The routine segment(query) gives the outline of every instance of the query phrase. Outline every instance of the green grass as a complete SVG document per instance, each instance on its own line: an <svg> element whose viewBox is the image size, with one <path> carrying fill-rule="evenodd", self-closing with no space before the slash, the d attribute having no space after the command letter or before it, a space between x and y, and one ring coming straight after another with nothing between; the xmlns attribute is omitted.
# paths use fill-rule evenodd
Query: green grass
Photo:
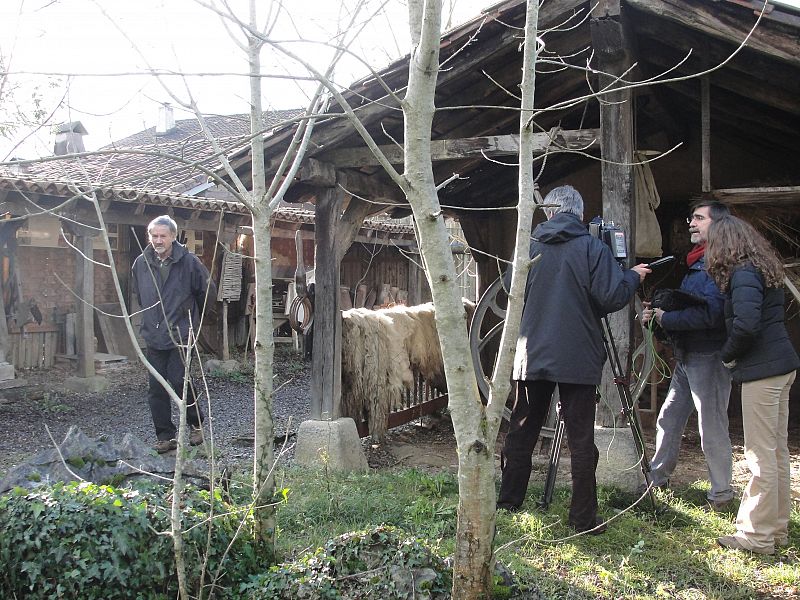
<svg viewBox="0 0 800 600"><path fill-rule="evenodd" d="M570 490L557 487L551 507L546 513L535 506L542 493L541 486L532 486L522 512L498 514L495 544L499 561L511 568L521 589L516 598L541 598L732 599L797 597L800 578L800 514L795 508L790 526L790 548L773 558L725 550L716 546L716 537L733 532L734 513L713 513L704 508L705 489L701 484L659 494L660 515L656 519L645 502L630 511L623 512L636 498L616 490L600 488L600 515L607 519L616 516L604 536L568 538L574 532L566 526ZM327 539L348 531L364 529L383 524L394 525L428 541L438 554L445 557L453 552L458 485L454 476L413 470L359 474L329 474L293 468L279 473L277 485L288 490L287 502L279 508L278 554L286 559L322 545Z"/></svg>

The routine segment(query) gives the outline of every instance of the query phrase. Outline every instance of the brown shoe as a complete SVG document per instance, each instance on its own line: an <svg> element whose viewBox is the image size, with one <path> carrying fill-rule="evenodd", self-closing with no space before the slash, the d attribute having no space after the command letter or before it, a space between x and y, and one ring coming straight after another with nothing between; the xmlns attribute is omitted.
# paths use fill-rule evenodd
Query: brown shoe
<svg viewBox="0 0 800 600"><path fill-rule="evenodd" d="M719 537L717 540L717 544L724 548L750 552L760 554L770 555L774 554L774 549L764 548L753 548L746 546L744 542L738 537L733 535Z"/></svg>
<svg viewBox="0 0 800 600"><path fill-rule="evenodd" d="M159 440L155 443L153 447L158 454L163 454L176 449L177 447L177 440L173 439L168 440Z"/></svg>
<svg viewBox="0 0 800 600"><path fill-rule="evenodd" d="M189 444L192 446L196 446L204 444L204 436L203 432L202 427L196 427L192 426L191 429L189 439Z"/></svg>
<svg viewBox="0 0 800 600"><path fill-rule="evenodd" d="M707 500L707 505L709 509L715 512L729 512L733 509L734 499L732 498L727 500L721 500L717 501L713 500Z"/></svg>

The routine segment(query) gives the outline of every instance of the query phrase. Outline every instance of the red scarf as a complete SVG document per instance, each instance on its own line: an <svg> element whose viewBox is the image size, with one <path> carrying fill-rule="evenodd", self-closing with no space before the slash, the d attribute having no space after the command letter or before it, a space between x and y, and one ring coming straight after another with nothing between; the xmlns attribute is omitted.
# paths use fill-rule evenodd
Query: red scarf
<svg viewBox="0 0 800 600"><path fill-rule="evenodd" d="M696 245L688 254L686 258L687 266L691 267L693 264L703 257L705 249L705 243Z"/></svg>

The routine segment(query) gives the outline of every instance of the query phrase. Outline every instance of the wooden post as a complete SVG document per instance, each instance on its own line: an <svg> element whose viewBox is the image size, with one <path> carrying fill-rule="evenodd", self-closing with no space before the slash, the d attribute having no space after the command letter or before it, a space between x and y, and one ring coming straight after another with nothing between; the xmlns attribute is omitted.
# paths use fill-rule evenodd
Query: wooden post
<svg viewBox="0 0 800 600"><path fill-rule="evenodd" d="M710 144L710 85L709 76L706 75L701 78L701 127L702 149L702 192L706 193L711 191L711 167Z"/></svg>
<svg viewBox="0 0 800 600"><path fill-rule="evenodd" d="M94 264L90 260L93 256L93 236L88 234L88 230L81 228L77 235L75 245L84 256L78 255L76 259L76 292L80 300L77 301L76 316L77 376L84 378L95 377L94 316L93 312L94 298Z"/></svg>
<svg viewBox="0 0 800 600"><path fill-rule="evenodd" d="M600 114L602 158L602 203L604 220L613 222L627 233L629 263L632 262L635 245L635 215L633 158L634 154L633 125L633 105L630 90L620 90L604 96L600 104ZM590 27L597 61L596 66L604 75L600 75L600 89L622 87L621 83L615 82L615 75L620 76L630 68L631 59L619 0L602 0L593 9ZM627 308L608 316L620 360L627 373L630 372L632 336L633 304ZM597 409L597 423L602 426L611 427L618 424L621 405L610 367L607 361L601 388L603 399Z"/></svg>
<svg viewBox="0 0 800 600"><path fill-rule="evenodd" d="M315 280L313 340L311 418L316 420L323 419L334 419L340 417L341 391L341 320L339 309L340 264L337 251L337 227L342 210L344 193L337 188L321 188L315 203Z"/></svg>
<svg viewBox="0 0 800 600"><path fill-rule="evenodd" d="M228 334L228 309L229 301L226 299L223 300L222 315L222 360L227 362L230 358L230 354Z"/></svg>

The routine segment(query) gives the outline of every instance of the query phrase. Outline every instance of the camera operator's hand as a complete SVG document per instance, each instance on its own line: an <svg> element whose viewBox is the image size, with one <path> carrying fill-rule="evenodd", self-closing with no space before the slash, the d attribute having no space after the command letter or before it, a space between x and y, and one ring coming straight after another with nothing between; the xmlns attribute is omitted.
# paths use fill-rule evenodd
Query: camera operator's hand
<svg viewBox="0 0 800 600"><path fill-rule="evenodd" d="M652 272L648 267L646 262L632 267L632 270L638 274L640 279L640 283L644 281L646 275Z"/></svg>

